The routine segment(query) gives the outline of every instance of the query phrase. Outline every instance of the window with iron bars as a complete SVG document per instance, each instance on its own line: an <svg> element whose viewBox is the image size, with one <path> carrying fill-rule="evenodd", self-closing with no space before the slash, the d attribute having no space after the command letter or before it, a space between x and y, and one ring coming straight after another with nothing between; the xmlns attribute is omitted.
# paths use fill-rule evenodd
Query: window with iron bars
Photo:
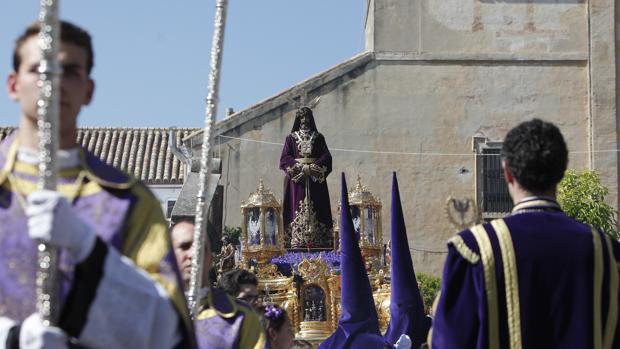
<svg viewBox="0 0 620 349"><path fill-rule="evenodd" d="M502 217L510 212L513 205L506 185L501 163L501 142L489 142L485 139L475 140L476 150L477 155L476 159L477 179L477 191L476 195L479 210L482 214L482 218L486 220Z"/></svg>
<svg viewBox="0 0 620 349"><path fill-rule="evenodd" d="M166 207L166 218L169 219L171 218L172 211L176 202L176 200L167 200Z"/></svg>

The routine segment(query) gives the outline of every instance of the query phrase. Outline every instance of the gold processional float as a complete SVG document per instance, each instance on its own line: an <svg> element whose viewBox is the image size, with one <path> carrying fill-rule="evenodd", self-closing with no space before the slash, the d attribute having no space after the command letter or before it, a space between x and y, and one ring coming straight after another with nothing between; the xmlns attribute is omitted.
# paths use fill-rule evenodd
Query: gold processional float
<svg viewBox="0 0 620 349"><path fill-rule="evenodd" d="M254 270L259 282L258 286L263 302L278 304L287 310L295 329L296 338L303 339L316 343L323 341L336 329L340 312L339 229L340 203L334 221L334 249L319 252L303 251L287 251L284 247L284 231L281 205L270 190L260 181L259 186L241 206L242 221L241 244L241 253L236 263L238 267ZM362 183L358 176L357 185L349 194L349 200L352 213L353 223L372 286L381 330L386 331L389 319L390 290L389 279L389 249L383 244L382 229L382 204Z"/></svg>

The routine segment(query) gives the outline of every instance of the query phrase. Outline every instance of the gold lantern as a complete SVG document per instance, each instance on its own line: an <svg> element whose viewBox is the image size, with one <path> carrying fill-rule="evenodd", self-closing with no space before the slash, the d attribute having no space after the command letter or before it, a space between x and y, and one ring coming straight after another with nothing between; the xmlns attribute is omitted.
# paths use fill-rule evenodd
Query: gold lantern
<svg viewBox="0 0 620 349"><path fill-rule="evenodd" d="M380 263L383 249L381 201L374 196L362 183L358 175L357 183L354 189L349 194L349 201L355 234L358 238L360 248L368 263Z"/></svg>
<svg viewBox="0 0 620 349"><path fill-rule="evenodd" d="M281 206L271 191L265 188L261 178L257 191L251 194L247 201L242 202L241 209L243 219L242 230L242 255L246 264L251 260L255 260L259 267L265 265L270 262L271 258L284 252L282 239L283 235L283 226Z"/></svg>

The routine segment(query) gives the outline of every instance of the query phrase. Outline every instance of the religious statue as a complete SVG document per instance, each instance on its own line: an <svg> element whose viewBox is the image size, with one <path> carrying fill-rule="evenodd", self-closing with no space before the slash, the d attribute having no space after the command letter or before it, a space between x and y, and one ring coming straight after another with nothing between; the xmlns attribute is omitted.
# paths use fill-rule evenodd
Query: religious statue
<svg viewBox="0 0 620 349"><path fill-rule="evenodd" d="M317 130L311 108L301 107L296 113L295 121L291 132L286 138L280 161L280 169L285 171L283 209L283 220L285 228L285 243L287 248L299 249L320 248L331 248L333 234L332 230L333 226L328 189L326 179L332 169L332 158L323 135Z"/></svg>
<svg viewBox="0 0 620 349"><path fill-rule="evenodd" d="M221 275L231 270L235 267L235 248L232 242L228 236L222 236L222 247L220 252L218 256L218 275Z"/></svg>
<svg viewBox="0 0 620 349"><path fill-rule="evenodd" d="M253 208L249 211L248 218L248 225L249 245L255 246L261 244L260 237L260 208Z"/></svg>

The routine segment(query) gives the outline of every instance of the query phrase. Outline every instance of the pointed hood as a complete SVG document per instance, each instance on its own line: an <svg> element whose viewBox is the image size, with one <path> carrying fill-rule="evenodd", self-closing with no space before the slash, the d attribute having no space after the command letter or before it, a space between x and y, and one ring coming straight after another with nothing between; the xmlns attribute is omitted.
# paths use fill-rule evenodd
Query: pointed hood
<svg viewBox="0 0 620 349"><path fill-rule="evenodd" d="M412 348L418 349L421 344L425 342L430 323L425 315L423 301L417 282L410 252L396 174L394 171L393 175L391 213L391 285L390 322L384 338L393 345L402 334L406 334L412 339Z"/></svg>
<svg viewBox="0 0 620 349"><path fill-rule="evenodd" d="M349 205L347 188L344 173L342 173L341 186L341 213L340 226L341 248L341 300L342 310L336 331L321 344L319 348L343 349L348 348L357 348L363 338L365 349L383 348L390 345L380 336L377 313L372 295L372 291L359 246L356 240Z"/></svg>

